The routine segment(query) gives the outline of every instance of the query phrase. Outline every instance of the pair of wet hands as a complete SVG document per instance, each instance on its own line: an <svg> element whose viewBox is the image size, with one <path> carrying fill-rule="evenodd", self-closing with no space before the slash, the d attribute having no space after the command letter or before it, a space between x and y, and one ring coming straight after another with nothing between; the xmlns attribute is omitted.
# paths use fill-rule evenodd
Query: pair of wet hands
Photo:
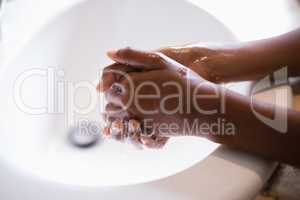
<svg viewBox="0 0 300 200"><path fill-rule="evenodd" d="M116 62L109 66L105 67L101 80L97 88L99 91L104 93L108 103L103 114L103 117L107 125L103 130L103 136L114 138L119 141L128 141L138 147L141 148L145 147L150 148L160 148L165 145L170 137L180 135L180 127L175 133L166 132L162 133L150 128L144 124L146 120L151 121L151 124L172 123L177 123L179 127L183 124L183 119L195 117L192 115L187 115L181 112L170 113L162 112L159 108L164 97L178 92L178 88L174 87L165 87L166 82L175 83L184 90L190 87L196 87L199 83L209 79L209 72L205 64L205 60L209 50L200 51L203 55L199 55L199 49L189 48L167 48L152 52L141 51L129 48L114 50L107 51L108 57ZM173 98L164 103L167 111L178 107L179 101ZM156 95L159 89L160 98L150 98L135 100L138 95ZM155 84L158 87L154 87L151 83ZM186 95L185 90L182 94Z"/></svg>

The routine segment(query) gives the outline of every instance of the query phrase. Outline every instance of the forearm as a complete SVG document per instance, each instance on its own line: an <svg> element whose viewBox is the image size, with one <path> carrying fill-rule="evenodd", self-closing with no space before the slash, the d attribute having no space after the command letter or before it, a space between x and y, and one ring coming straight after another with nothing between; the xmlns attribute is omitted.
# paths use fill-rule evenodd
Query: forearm
<svg viewBox="0 0 300 200"><path fill-rule="evenodd" d="M220 81L228 82L232 81L255 80L262 78L276 70L284 67L288 67L288 75L291 77L300 76L300 29L287 33L286 34L268 39L238 44L236 45L219 49L224 59L215 64L217 67L211 66L213 69L212 73L214 73Z"/></svg>
<svg viewBox="0 0 300 200"><path fill-rule="evenodd" d="M274 119L276 110L281 109L280 108L257 101L251 102L249 98L240 96L239 95L233 96L229 93L227 97L226 96L228 103L226 104L227 111L225 115L226 119L236 125L236 134L232 140L227 140L228 145L261 155L268 158L293 164L300 166L300 160L298 156L300 152L300 148L298 148L300 144L300 136L297 128L300 123L300 114L293 111L283 109L283 112L287 112L287 119L281 119L284 121L273 121L271 124L267 125L254 114L253 109L258 113L265 116L269 119ZM284 128L284 123L287 123L287 130L282 132L276 131L274 126L279 125L279 128Z"/></svg>
<svg viewBox="0 0 300 200"><path fill-rule="evenodd" d="M227 135L224 130L220 133L213 133L207 137L210 140L258 155L266 158L300 166L300 157L298 156L300 153L300 136L299 132L300 114L291 110L282 110L287 112L287 119L282 119L287 121L287 131L282 133L272 128L273 125L283 125L286 121L273 121L273 124L267 125L254 114L253 109L258 113L265 116L269 119L273 119L275 115L275 109L280 109L268 104L266 104L259 101L255 101L251 102L249 98L229 91L227 91L226 96L225 111L223 115L219 113L211 116L211 123L213 123L219 119L226 119L225 126L229 123L234 124L234 134Z"/></svg>

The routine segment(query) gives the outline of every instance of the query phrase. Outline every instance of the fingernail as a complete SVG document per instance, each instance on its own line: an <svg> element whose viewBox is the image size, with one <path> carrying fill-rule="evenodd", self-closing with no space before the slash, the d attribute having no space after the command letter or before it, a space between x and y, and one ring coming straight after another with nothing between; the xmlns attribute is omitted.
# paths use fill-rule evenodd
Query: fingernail
<svg viewBox="0 0 300 200"><path fill-rule="evenodd" d="M110 49L107 51L107 55L110 57L116 57L117 49Z"/></svg>
<svg viewBox="0 0 300 200"><path fill-rule="evenodd" d="M128 131L131 133L135 133L140 131L141 130L141 126L139 122L135 120L129 120L128 125Z"/></svg>
<svg viewBox="0 0 300 200"><path fill-rule="evenodd" d="M97 91L101 92L105 91L104 90L103 82L101 82L97 85L97 89L96 87Z"/></svg>
<svg viewBox="0 0 300 200"><path fill-rule="evenodd" d="M108 127L104 127L102 131L103 136L105 137L109 137L110 135L110 128Z"/></svg>

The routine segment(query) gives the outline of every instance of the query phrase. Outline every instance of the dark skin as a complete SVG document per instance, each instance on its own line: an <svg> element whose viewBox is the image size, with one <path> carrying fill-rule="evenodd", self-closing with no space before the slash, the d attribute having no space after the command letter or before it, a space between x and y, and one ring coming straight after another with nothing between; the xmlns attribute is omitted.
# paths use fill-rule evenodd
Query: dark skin
<svg viewBox="0 0 300 200"><path fill-rule="evenodd" d="M170 94L173 90L161 88L162 84L170 79L182 86L186 86L186 81L192 79L192 83L188 88L197 89L195 95L214 95L218 91L225 90L216 83L225 82L231 82L245 80L258 80L284 66L288 66L288 76L293 77L300 76L300 29L284 35L264 40L218 47L204 47L192 46L163 48L152 52L146 52L130 49L113 50L108 52L108 56L118 64L106 68L120 69L131 77L135 86L150 80L157 82L163 92L159 99L142 101L140 105L144 108L151 109L157 108L158 104L166 96ZM251 110L251 104L258 113L272 118L276 112L274 106L258 101L251 102L250 98L225 89L226 112L207 115L199 112L185 95L184 102L193 106L190 113L175 113L171 115L165 115L161 112L154 115L146 115L141 112L137 112L136 105L131 104L125 109L121 109L128 101L128 85L122 76L114 76L112 72L106 71L98 88L106 94L109 102L122 111L112 114L108 111L105 115L106 119L121 119L124 123L126 119L121 113L125 112L127 118L133 118L141 122L146 119L154 119L161 123L164 122L169 123L175 121L180 127L177 132L164 132L154 131L150 138L152 144L160 143L155 138L165 138L163 145L169 137L185 135L201 136L218 143L226 145L274 160L300 166L299 148L300 142L299 126L300 122L300 113L286 108L288 119L288 131L283 134L260 121ZM215 123L219 118L223 118L235 125L235 134L230 136L213 133L194 132L190 133L182 132L182 119L194 120L192 119L200 119L201 123ZM197 99L197 105L206 110L216 109L220 110L220 98ZM115 95L110 86L116 82L124 89L125 93ZM175 107L179 104L177 100L169 102L170 109ZM149 88L140 91L149 94L153 92ZM135 141L143 143L140 138ZM187 75L191 71L192 76ZM201 84L201 88L196 87Z"/></svg>

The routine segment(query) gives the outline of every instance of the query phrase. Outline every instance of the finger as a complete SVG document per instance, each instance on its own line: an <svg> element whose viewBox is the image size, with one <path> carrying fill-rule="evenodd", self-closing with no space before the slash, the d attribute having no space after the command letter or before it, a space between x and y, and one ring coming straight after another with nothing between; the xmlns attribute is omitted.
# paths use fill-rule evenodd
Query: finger
<svg viewBox="0 0 300 200"><path fill-rule="evenodd" d="M112 103L108 103L105 108L105 112L103 114L102 112L103 119L104 119L106 123L110 124L111 123L117 119L126 120L128 120L130 116L130 114L127 110L121 109L123 108Z"/></svg>
<svg viewBox="0 0 300 200"><path fill-rule="evenodd" d="M190 62L196 60L198 56L199 58L199 53L197 54L192 51L196 51L192 48L180 47L168 47L166 48L162 48L157 50L157 52L159 52L172 59L173 59L178 62L184 65L188 62Z"/></svg>
<svg viewBox="0 0 300 200"><path fill-rule="evenodd" d="M110 88L113 83L117 81L119 81L124 77L126 77L128 73L138 70L131 66L118 63L115 63L111 65L104 68L102 76L100 82L97 87L97 90L101 92L103 92Z"/></svg>
<svg viewBox="0 0 300 200"><path fill-rule="evenodd" d="M109 89L106 90L104 94L107 101L121 107L125 109L124 107L123 100L123 96L127 93L127 89L125 89L124 85L120 83L116 82L114 82Z"/></svg>
<svg viewBox="0 0 300 200"><path fill-rule="evenodd" d="M140 134L137 132L133 134L133 133L130 134L128 126L128 120L122 120L118 119L114 121L113 121L110 127L110 131L112 138L116 139L116 140L124 142L127 141L136 146L141 144L140 138Z"/></svg>
<svg viewBox="0 0 300 200"><path fill-rule="evenodd" d="M112 131L111 127L107 127L109 126L105 127L104 127L102 131L102 133L105 139L106 138L110 138L120 142L125 142L126 138L128 138L127 135L120 132L117 132L117 133L113 131Z"/></svg>
<svg viewBox="0 0 300 200"><path fill-rule="evenodd" d="M128 131L130 135L135 135L139 134L139 136L142 131L141 128L141 123L139 121L134 119L130 119L128 122Z"/></svg>
<svg viewBox="0 0 300 200"><path fill-rule="evenodd" d="M128 140L130 144L131 144L135 147L140 150L144 148L142 147L143 145L140 139L140 134L136 133L134 134L129 135L129 136Z"/></svg>
<svg viewBox="0 0 300 200"><path fill-rule="evenodd" d="M111 128L110 126L111 130L110 131L112 136L114 136L118 139L125 139L126 135L127 137L127 132L125 124L125 121L124 121L120 119L118 119L114 120L111 124Z"/></svg>
<svg viewBox="0 0 300 200"><path fill-rule="evenodd" d="M134 100L134 96L135 88L138 84L140 80L139 76L145 77L149 72L140 73L138 72L131 72L130 75L118 82L113 83L113 84L110 89L109 89L105 92L105 96L108 102L110 102L123 108L124 109L128 109L133 106Z"/></svg>
<svg viewBox="0 0 300 200"><path fill-rule="evenodd" d="M102 131L102 135L106 138L108 138L109 137L111 133L110 132L110 128L111 127L107 126L103 128Z"/></svg>
<svg viewBox="0 0 300 200"><path fill-rule="evenodd" d="M158 69L162 67L163 67L163 61L160 56L157 53L153 52L149 52L137 50L129 48L122 48L124 49L119 49L117 50L113 49L108 51L107 53L108 57L117 62L120 63L137 67L140 67L146 69Z"/></svg>
<svg viewBox="0 0 300 200"><path fill-rule="evenodd" d="M168 137L158 137L156 145L156 148L159 149L165 146L167 143L169 139Z"/></svg>
<svg viewBox="0 0 300 200"><path fill-rule="evenodd" d="M167 142L169 138L165 137L161 137L157 136L158 137L153 137L141 136L141 141L143 145L144 145L148 148L153 149L158 149L164 147Z"/></svg>

